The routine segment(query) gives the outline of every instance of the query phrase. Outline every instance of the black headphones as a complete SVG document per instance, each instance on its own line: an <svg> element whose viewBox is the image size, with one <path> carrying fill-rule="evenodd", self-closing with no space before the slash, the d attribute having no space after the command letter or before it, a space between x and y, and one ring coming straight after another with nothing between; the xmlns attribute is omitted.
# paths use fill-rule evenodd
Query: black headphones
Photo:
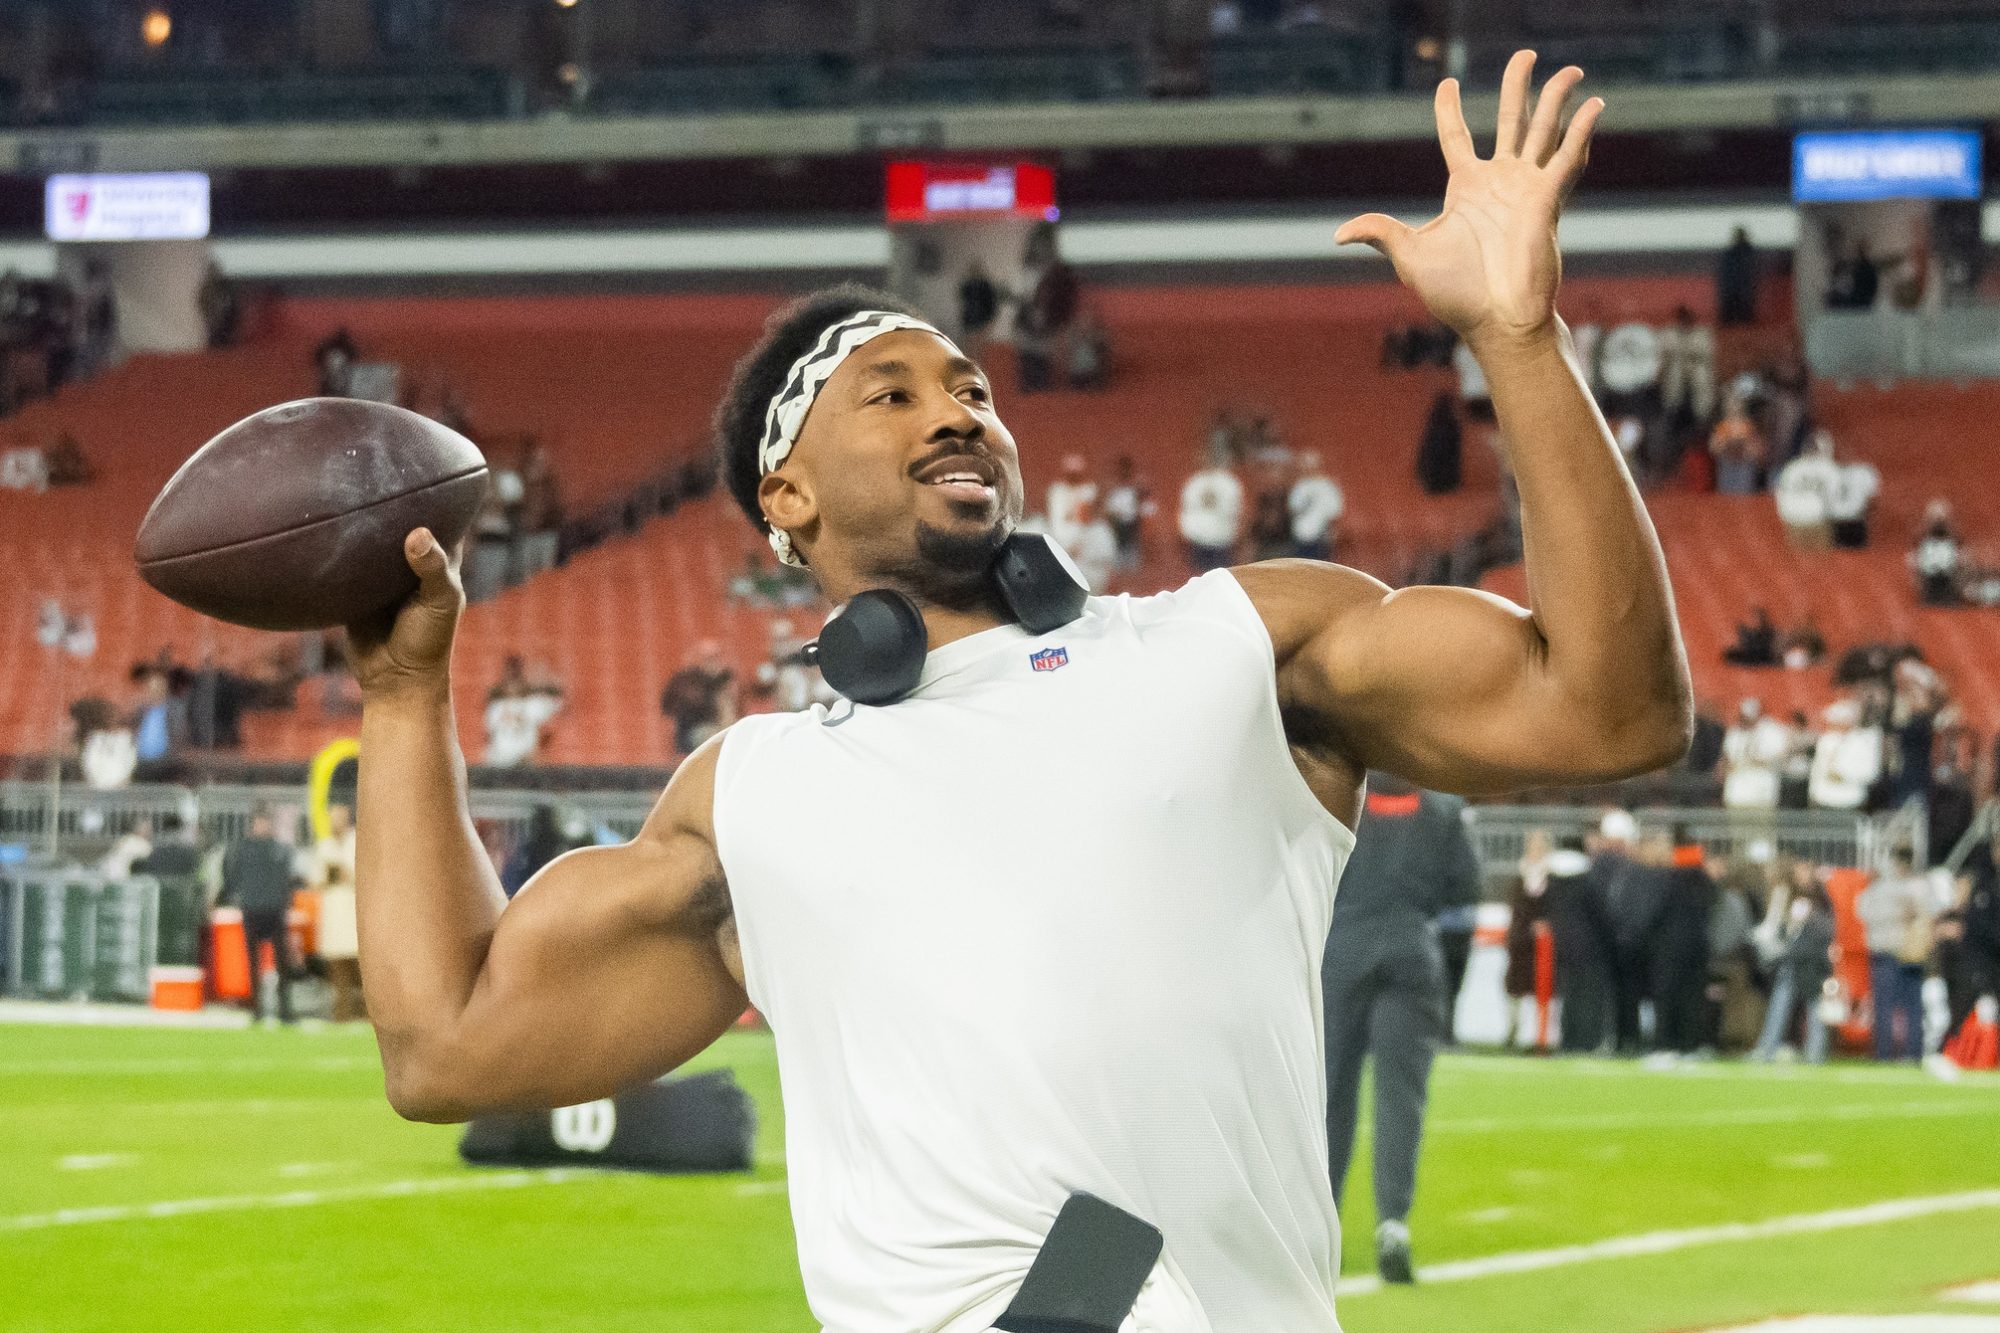
<svg viewBox="0 0 2000 1333"><path fill-rule="evenodd" d="M917 604L903 592L884 588L861 592L833 612L816 640L805 647L806 659L817 664L829 686L857 704L879 705L897 701L917 686L929 648L926 628ZM1045 534L1015 534L1008 537L995 558L989 574L1014 620L1031 634L1043 634L1077 619L1089 593L1088 584L1063 550Z"/></svg>

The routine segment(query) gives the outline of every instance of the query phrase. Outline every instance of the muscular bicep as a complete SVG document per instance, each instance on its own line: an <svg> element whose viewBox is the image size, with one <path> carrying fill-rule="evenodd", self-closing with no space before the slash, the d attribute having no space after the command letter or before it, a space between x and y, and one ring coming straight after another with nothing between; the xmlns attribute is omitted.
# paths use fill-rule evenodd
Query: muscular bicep
<svg viewBox="0 0 2000 1333"><path fill-rule="evenodd" d="M1504 599L1472 589L1421 586L1395 590L1352 569L1306 561L1274 561L1237 571L1272 634L1286 713L1311 743L1335 747L1362 766L1392 772L1432 789L1465 794L1487 794L1610 777L1604 737L1591 735L1580 710L1568 706L1547 664L1547 644L1528 611Z"/></svg>
<svg viewBox="0 0 2000 1333"><path fill-rule="evenodd" d="M484 1109L552 1107L591 1100L658 1077L700 1052L728 1029L749 1003L720 943L730 921L728 898L710 838L679 813L686 796L671 789L645 830L629 844L570 852L534 876L502 913L451 1050L480 1085L461 1095Z"/></svg>

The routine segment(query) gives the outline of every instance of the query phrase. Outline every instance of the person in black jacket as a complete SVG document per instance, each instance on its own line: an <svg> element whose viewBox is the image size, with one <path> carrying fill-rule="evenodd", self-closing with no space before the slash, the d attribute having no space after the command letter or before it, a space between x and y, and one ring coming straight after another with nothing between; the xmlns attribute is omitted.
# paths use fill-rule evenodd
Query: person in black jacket
<svg viewBox="0 0 2000 1333"><path fill-rule="evenodd" d="M1441 912L1478 901L1481 870L1463 819L1463 800L1419 789L1386 774L1370 772L1353 855L1342 875L1322 967L1327 1050L1329 1162L1336 1200L1341 1196L1353 1148L1362 1065L1372 1057L1374 1069L1374 1173L1378 1266L1386 1281L1412 1281L1408 1220L1413 1198L1428 1079L1437 1047L1449 1028L1442 954L1435 922Z"/></svg>
<svg viewBox="0 0 2000 1333"><path fill-rule="evenodd" d="M1702 848L1678 828L1662 882L1663 895L1650 948L1652 988L1655 1011L1655 1044L1663 1049L1686 1055L1704 1046L1709 1028L1706 1012L1706 989L1709 952L1709 921L1716 894L1715 884L1704 867Z"/></svg>
<svg viewBox="0 0 2000 1333"><path fill-rule="evenodd" d="M1946 1039L1954 1038L1981 995L2000 995L2000 841L1989 840L1973 849L1957 882L1958 896L1952 908L1940 916L1937 926L1939 970L1946 984L1949 1017Z"/></svg>
<svg viewBox="0 0 2000 1333"><path fill-rule="evenodd" d="M231 845L223 855L221 900L241 909L248 957L253 1011L267 1026L272 1020L265 1012L259 965L260 944L271 944L277 980L277 1020L289 1025L295 1021L289 986L297 969L291 954L287 915L298 880L293 849L276 839L273 814L260 807L252 814L249 834Z"/></svg>
<svg viewBox="0 0 2000 1333"><path fill-rule="evenodd" d="M1565 839L1549 863L1545 911L1554 939L1556 992L1560 1007L1559 1050L1575 1054L1594 1054L1605 1047L1613 1034L1614 989L1612 967L1616 943L1601 874L1573 839Z"/></svg>
<svg viewBox="0 0 2000 1333"><path fill-rule="evenodd" d="M1657 996L1654 992L1653 944L1668 890L1672 845L1665 831L1655 831L1633 853L1599 857L1608 914L1613 929L1616 1042L1620 1052L1634 1053L1644 1049L1646 1040L1641 1021L1643 1004L1653 1000L1657 1019Z"/></svg>

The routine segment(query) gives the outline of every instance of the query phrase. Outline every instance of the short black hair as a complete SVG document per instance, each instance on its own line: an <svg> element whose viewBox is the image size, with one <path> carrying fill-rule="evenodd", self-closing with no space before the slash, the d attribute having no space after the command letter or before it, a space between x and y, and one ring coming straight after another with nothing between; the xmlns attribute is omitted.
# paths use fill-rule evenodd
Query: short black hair
<svg viewBox="0 0 2000 1333"><path fill-rule="evenodd" d="M738 362L714 416L713 425L720 474L740 508L761 533L769 530L756 494L761 476L758 458L767 410L793 364L808 351L828 327L864 310L882 310L928 318L908 303L885 292L857 283L847 283L815 292L777 311L769 318L759 341Z"/></svg>

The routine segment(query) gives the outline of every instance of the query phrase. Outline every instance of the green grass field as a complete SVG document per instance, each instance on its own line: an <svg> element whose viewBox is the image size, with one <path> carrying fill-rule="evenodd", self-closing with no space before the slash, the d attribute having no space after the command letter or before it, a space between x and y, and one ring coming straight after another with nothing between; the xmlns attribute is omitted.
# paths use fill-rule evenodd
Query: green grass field
<svg viewBox="0 0 2000 1333"><path fill-rule="evenodd" d="M763 1109L758 1170L749 1178L471 1172L456 1161L456 1129L401 1123L386 1106L368 1032L134 1030L0 1026L0 1329L15 1333L241 1328L396 1330L493 1329L798 1333L815 1329L801 1295L783 1186L782 1131L771 1042L761 1034L732 1034L701 1063L731 1065ZM1341 1301L1348 1333L1459 1330L1648 1333L1722 1327L1780 1314L1934 1311L1942 1287L2000 1277L2000 1085L1987 1078L1943 1085L1917 1073L1852 1065L1823 1070L1706 1065L1677 1070L1461 1056L1440 1064L1414 1229L1430 1279L1414 1290L1351 1289ZM1346 1272L1368 1273L1373 1222L1365 1175L1348 1192ZM1908 1199L1931 1200L1902 1211L1721 1232L1700 1230ZM1690 1230L1626 1247L1654 1253L1605 1253L1604 1240Z"/></svg>

